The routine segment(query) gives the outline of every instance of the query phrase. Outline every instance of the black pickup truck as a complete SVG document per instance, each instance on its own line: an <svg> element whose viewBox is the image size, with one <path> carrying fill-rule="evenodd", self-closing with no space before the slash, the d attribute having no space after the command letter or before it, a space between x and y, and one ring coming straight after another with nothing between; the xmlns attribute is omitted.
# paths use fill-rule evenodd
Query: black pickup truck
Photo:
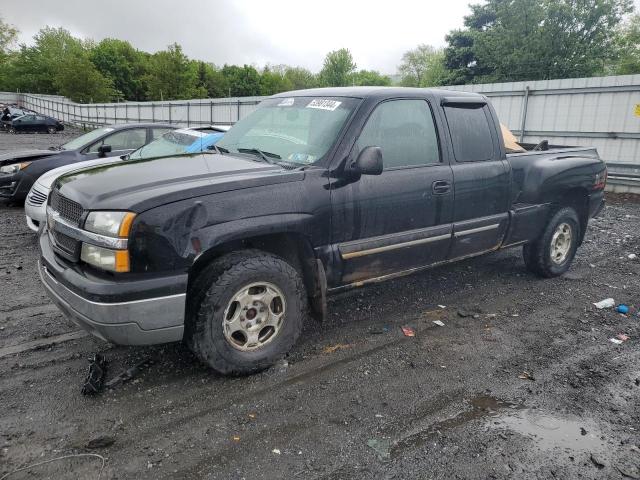
<svg viewBox="0 0 640 480"><path fill-rule="evenodd" d="M495 111L484 96L444 90L358 87L309 90L280 94L263 101L257 110L236 124L209 153L192 155L190 159L158 158L88 169L58 179L49 198L46 227L40 236L40 276L51 298L73 320L98 337L119 344L151 344L184 340L201 360L222 373L251 373L272 365L292 347L307 316L323 318L328 294L508 247L523 246L525 266L546 278L566 272L583 238L589 220L603 209L606 168L594 149L567 147L507 154Z"/></svg>

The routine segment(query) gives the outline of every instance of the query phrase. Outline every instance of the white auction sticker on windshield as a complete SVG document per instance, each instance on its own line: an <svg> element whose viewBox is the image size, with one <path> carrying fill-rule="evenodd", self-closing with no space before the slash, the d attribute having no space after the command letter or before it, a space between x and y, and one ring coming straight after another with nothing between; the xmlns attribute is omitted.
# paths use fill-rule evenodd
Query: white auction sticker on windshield
<svg viewBox="0 0 640 480"><path fill-rule="evenodd" d="M281 102L276 105L279 107L285 107L294 105L294 98L293 98L289 97L291 98L286 98L281 101Z"/></svg>
<svg viewBox="0 0 640 480"><path fill-rule="evenodd" d="M332 111L336 110L341 104L343 102L327 99L314 99L308 104L307 104L306 108L312 108L325 110Z"/></svg>

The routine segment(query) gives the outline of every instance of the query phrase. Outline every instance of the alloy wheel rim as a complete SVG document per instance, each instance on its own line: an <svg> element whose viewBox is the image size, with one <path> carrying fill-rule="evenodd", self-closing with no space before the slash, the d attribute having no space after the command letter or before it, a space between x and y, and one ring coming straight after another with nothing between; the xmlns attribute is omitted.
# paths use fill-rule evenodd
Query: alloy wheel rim
<svg viewBox="0 0 640 480"><path fill-rule="evenodd" d="M561 264L565 262L571 249L572 239L573 233L570 225L566 223L562 223L557 226L551 240L551 253L550 251L551 260L556 264Z"/></svg>
<svg viewBox="0 0 640 480"><path fill-rule="evenodd" d="M222 324L224 336L228 343L234 348L241 351L252 351L262 348L273 340L281 330L286 309L285 297L281 290L274 284L267 282L256 282L244 286L235 293L225 309Z"/></svg>

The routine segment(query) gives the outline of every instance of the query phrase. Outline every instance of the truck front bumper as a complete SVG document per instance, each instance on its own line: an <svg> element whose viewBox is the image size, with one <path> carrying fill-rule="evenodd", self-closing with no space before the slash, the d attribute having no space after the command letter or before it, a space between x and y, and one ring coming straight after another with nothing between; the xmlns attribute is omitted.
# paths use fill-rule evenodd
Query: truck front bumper
<svg viewBox="0 0 640 480"><path fill-rule="evenodd" d="M38 268L41 280L48 294L57 307L79 326L100 339L121 345L148 345L180 341L183 336L186 293L152 296L158 289L158 281L121 282L101 281L94 277L88 278L58 262L51 248L45 231L40 237L42 256L38 263ZM132 290L139 298L119 301L118 294L109 294L110 290L122 290L123 285L129 294L124 297L129 297ZM109 301L91 299L86 297L107 294ZM71 289L72 284L90 295L84 295ZM178 288L182 282L181 275L174 284ZM64 284L71 280L71 285ZM161 283L167 279L161 279Z"/></svg>

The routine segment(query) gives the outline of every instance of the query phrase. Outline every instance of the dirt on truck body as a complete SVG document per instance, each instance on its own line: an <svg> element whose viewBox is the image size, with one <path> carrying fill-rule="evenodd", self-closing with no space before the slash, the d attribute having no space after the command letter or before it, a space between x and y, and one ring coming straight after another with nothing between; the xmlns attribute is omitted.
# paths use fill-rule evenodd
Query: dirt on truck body
<svg viewBox="0 0 640 480"><path fill-rule="evenodd" d="M246 479L495 478L631 478L638 476L640 407L640 319L636 316L640 286L640 263L628 256L640 253L640 198L608 195L606 209L592 221L570 271L559 277L544 280L526 270L519 250L506 250L389 282L352 290L330 297L326 322L306 322L294 350L273 368L250 377L229 378L216 375L196 361L182 343L147 347L118 347L85 335L51 303L37 278L36 263L39 256L36 236L26 227L22 208L0 205L0 277L3 288L0 312L0 474L12 480L23 478L119 478L173 479L177 478ZM150 358L155 362L131 380L92 398L80 395L89 359L98 351L109 360L107 379ZM47 147L45 135L0 136L1 151ZM598 310L593 304L609 297L632 308L624 316L611 309ZM62 457L66 458L11 474L16 469ZM414 327L416 337L404 337L402 326ZM621 333L630 338L618 345L610 341Z"/></svg>
<svg viewBox="0 0 640 480"><path fill-rule="evenodd" d="M607 168L593 148L540 146L526 152L507 154L496 114L486 97L476 94L430 89L354 87L286 92L264 100L256 110L235 124L211 150L188 158L172 157L123 162L77 171L57 178L49 196L46 225L40 236L39 275L53 302L80 326L99 338L121 345L145 345L184 341L201 361L218 372L233 375L259 372L282 359L298 339L308 312L319 320L326 316L327 296L366 284L388 280L506 248L521 248L528 269L547 279L566 273L592 219L603 210Z"/></svg>

